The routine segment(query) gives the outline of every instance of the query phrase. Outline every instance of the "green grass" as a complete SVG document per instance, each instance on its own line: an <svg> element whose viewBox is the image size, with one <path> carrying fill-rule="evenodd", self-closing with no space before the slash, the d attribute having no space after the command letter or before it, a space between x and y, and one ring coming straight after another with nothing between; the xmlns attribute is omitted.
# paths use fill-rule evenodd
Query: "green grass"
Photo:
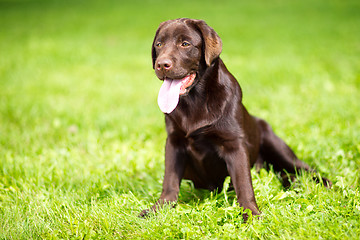
<svg viewBox="0 0 360 240"><path fill-rule="evenodd" d="M360 1L299 1L166 1L30 1L0 1L0 239L191 239L360 239L360 29ZM213 193L194 189L190 182L183 181L178 206L173 209L166 208L147 220L136 217L141 210L152 205L160 195L164 166L164 142L166 137L163 116L157 106L156 99L160 84L152 70L150 48L156 28L161 21L179 17L202 18L220 34L224 45L222 57L229 70L236 76L244 91L244 102L250 112L269 121L279 136L286 140L298 156L334 182L333 188L329 190L311 181L308 175L300 176L300 183L286 192L272 171L253 172L253 183L258 204L263 214L261 218L244 224L241 218L241 209L236 205L234 192Z"/></svg>

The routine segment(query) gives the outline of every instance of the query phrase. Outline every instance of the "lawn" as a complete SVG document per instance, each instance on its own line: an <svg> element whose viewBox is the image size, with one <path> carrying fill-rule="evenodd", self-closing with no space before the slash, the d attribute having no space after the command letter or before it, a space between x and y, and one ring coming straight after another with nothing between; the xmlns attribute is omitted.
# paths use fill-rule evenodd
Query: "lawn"
<svg viewBox="0 0 360 240"><path fill-rule="evenodd" d="M360 2L356 0L348 1L325 0L263 1L238 1L234 0L212 1L67 1L0 0L0 239L262 239L360 239ZM241 84L244 94L244 102L250 113L266 119L273 127L276 133L291 146L299 157L334 182L331 190L313 182L307 174L299 176L299 182L286 191L273 171L252 171L256 199L262 213L261 218L244 223L233 191L218 193L195 189L189 181L182 181L179 203L176 208L164 208L158 214L147 219L137 218L141 210L152 205L160 195L164 168L164 144L166 136L163 115L158 108L156 99L161 83L156 77L151 66L150 47L159 22L180 17L203 19L218 32L223 41L222 59Z"/></svg>

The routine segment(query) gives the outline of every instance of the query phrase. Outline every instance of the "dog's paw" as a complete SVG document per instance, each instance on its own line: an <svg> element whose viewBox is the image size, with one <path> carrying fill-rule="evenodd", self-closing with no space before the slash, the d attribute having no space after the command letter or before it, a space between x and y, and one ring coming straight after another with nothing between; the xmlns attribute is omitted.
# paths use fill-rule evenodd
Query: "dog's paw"
<svg viewBox="0 0 360 240"><path fill-rule="evenodd" d="M322 182L325 187L329 189L332 187L332 182L328 179L324 177L320 177L322 178L320 180L319 177L315 176L317 177L313 177L314 181L317 183L318 183Z"/></svg>
<svg viewBox="0 0 360 240"><path fill-rule="evenodd" d="M249 209L247 209L242 215L244 222L244 223L248 223L253 221L254 220L260 219L262 216L261 217L261 212L257 211L254 212Z"/></svg>
<svg viewBox="0 0 360 240"><path fill-rule="evenodd" d="M140 218L144 218L148 217L151 211L150 209L146 209L142 211L138 216Z"/></svg>

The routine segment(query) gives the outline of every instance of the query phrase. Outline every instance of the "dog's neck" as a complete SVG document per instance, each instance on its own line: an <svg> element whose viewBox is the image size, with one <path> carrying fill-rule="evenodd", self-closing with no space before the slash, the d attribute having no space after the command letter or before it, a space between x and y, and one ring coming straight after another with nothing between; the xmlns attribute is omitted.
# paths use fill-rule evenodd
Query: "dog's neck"
<svg viewBox="0 0 360 240"><path fill-rule="evenodd" d="M184 131L185 134L188 135L201 128L212 125L220 119L228 114L226 109L231 109L230 105L241 104L241 90L239 85L235 79L227 69L221 59L217 57L208 68L207 66L199 78L197 83L186 96L181 96L179 103L175 110L170 114L166 114L166 121L171 121ZM240 96L240 99L225 99L220 96ZM192 123L191 126L187 126L183 125L183 122ZM234 93L234 91L240 91L240 93ZM186 117L188 121L183 121ZM229 76L223 77L224 74Z"/></svg>

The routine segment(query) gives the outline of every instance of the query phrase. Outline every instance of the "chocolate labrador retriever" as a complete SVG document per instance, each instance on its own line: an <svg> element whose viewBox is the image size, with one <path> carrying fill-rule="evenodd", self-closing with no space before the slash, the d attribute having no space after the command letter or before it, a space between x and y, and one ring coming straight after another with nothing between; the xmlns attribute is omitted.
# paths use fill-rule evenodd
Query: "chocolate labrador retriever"
<svg viewBox="0 0 360 240"><path fill-rule="evenodd" d="M239 205L245 209L250 209L253 215L260 214L254 195L250 170L252 166L262 167L264 162L273 166L273 169L281 174L285 186L290 186L289 177L293 180L295 173L302 170L313 171L307 164L299 160L287 144L274 133L267 122L248 113L242 102L242 91L236 79L227 69L219 56L222 50L222 41L214 30L201 20L182 18L161 23L156 33L152 47L152 57L153 67L158 78L163 81L158 97L158 103L160 108L165 114L167 137L165 149L165 174L163 184L163 190L159 200L149 209L143 211L139 216L145 216L151 211L155 211L162 205L166 203L176 203L182 178L189 179L194 183L195 188L201 188L221 191L225 177L230 175L232 184L235 191ZM331 182L327 179L315 179L322 182L326 186L330 186ZM243 214L245 220L248 215Z"/></svg>

